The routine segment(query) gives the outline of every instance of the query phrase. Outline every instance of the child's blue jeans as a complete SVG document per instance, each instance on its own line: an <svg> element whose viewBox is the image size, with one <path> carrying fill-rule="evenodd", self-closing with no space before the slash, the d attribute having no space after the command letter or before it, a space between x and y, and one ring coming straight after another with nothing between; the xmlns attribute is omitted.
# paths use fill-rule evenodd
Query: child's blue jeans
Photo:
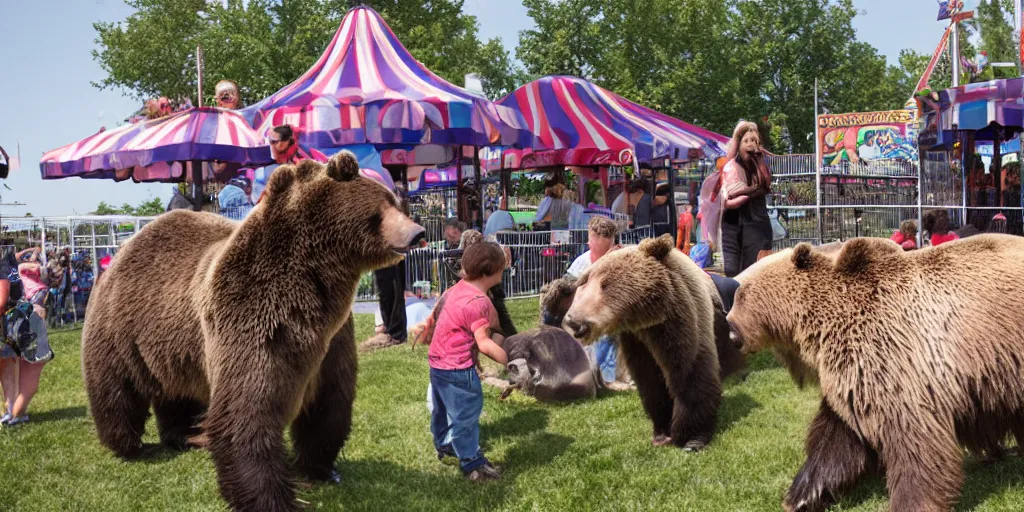
<svg viewBox="0 0 1024 512"><path fill-rule="evenodd" d="M431 431L434 439L435 449L441 454L452 448L459 460L462 471L468 473L488 462L479 446L479 420L483 405L483 393L478 374L474 368L462 370L442 370L430 368L430 380L432 391ZM446 444L450 433L450 445Z"/></svg>

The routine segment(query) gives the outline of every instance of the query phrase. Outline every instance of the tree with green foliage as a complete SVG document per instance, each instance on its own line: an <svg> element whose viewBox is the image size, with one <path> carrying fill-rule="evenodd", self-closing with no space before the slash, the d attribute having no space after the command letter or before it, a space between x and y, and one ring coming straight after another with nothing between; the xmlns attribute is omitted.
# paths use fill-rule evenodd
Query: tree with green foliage
<svg viewBox="0 0 1024 512"><path fill-rule="evenodd" d="M139 99L160 95L172 98L194 98L196 93L196 46L201 44L204 52L206 84L212 84L222 79L232 79L238 83L244 100L251 103L266 97L297 78L315 62L332 38L349 6L348 0L229 0L225 3L200 0L125 0L135 11L125 21L95 24L98 49L92 53L108 76L93 85L102 89L119 89ZM513 73L510 56L497 38L482 44L477 37L476 17L462 13L463 0L433 0L429 2L413 2L402 0L376 0L363 2L378 10L410 52L436 74L457 85L464 84L464 75L473 71L484 80L486 94L493 97L512 89L510 78ZM208 88L205 104L212 104L212 88Z"/></svg>
<svg viewBox="0 0 1024 512"><path fill-rule="evenodd" d="M741 117L760 122L770 134L769 146L785 141L786 147L768 149L810 151L813 146L814 119L813 110L814 82L818 78L822 105L834 112L879 110L900 108L913 92L897 66L890 65L872 46L856 40L851 20L857 13L851 0L523 0L537 28L521 32L517 55L532 78L558 72L581 76L637 102L692 123L727 134Z"/></svg>
<svg viewBox="0 0 1024 512"><path fill-rule="evenodd" d="M103 200L97 205L97 209L90 215L118 215L141 216L155 216L164 212L164 206L162 200L156 197L152 197L136 206L125 203L119 208L114 207Z"/></svg>

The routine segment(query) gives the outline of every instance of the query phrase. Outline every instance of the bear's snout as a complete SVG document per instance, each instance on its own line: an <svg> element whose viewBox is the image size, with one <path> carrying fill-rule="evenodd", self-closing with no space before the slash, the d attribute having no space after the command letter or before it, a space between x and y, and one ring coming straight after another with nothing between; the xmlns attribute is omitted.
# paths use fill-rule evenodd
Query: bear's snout
<svg viewBox="0 0 1024 512"><path fill-rule="evenodd" d="M729 334L730 340L736 348L742 348L744 344L743 339L737 327L733 321L727 319L729 327Z"/></svg>
<svg viewBox="0 0 1024 512"><path fill-rule="evenodd" d="M567 315L563 321L563 328L574 337L578 339L585 339L592 329L592 323L585 321L578 321Z"/></svg>
<svg viewBox="0 0 1024 512"><path fill-rule="evenodd" d="M426 239L426 232L424 228L417 225L419 231L415 233L407 246L411 248L419 247Z"/></svg>

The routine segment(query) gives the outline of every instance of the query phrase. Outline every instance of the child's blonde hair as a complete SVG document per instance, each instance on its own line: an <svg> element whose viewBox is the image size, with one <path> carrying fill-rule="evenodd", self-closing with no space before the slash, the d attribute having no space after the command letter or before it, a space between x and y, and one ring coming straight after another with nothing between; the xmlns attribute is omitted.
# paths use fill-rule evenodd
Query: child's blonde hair
<svg viewBox="0 0 1024 512"><path fill-rule="evenodd" d="M899 232L906 238L912 238L917 236L918 230L918 226L916 221L908 219L903 221L900 225Z"/></svg>

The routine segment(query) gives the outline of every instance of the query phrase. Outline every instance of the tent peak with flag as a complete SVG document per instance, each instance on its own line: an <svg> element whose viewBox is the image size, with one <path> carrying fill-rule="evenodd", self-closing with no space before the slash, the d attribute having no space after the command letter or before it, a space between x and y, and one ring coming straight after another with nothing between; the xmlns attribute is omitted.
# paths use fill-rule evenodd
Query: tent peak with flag
<svg viewBox="0 0 1024 512"><path fill-rule="evenodd" d="M723 156L729 138L684 122L633 102L583 79L570 76L546 76L522 86L497 102L522 113L527 125L538 139L541 148L524 150L518 163L505 162L505 167L516 168L553 165L598 166L631 164L635 162L650 164L661 158L676 160Z"/></svg>
<svg viewBox="0 0 1024 512"><path fill-rule="evenodd" d="M357 144L395 145L440 144L479 146L496 145L531 146L534 141L521 116L511 109L498 105L440 78L415 59L401 43L379 14L368 6L357 6L348 11L331 41L321 56L303 75L267 98L241 111L260 133L265 133L275 126L287 123L295 128L300 141L320 149Z"/></svg>

